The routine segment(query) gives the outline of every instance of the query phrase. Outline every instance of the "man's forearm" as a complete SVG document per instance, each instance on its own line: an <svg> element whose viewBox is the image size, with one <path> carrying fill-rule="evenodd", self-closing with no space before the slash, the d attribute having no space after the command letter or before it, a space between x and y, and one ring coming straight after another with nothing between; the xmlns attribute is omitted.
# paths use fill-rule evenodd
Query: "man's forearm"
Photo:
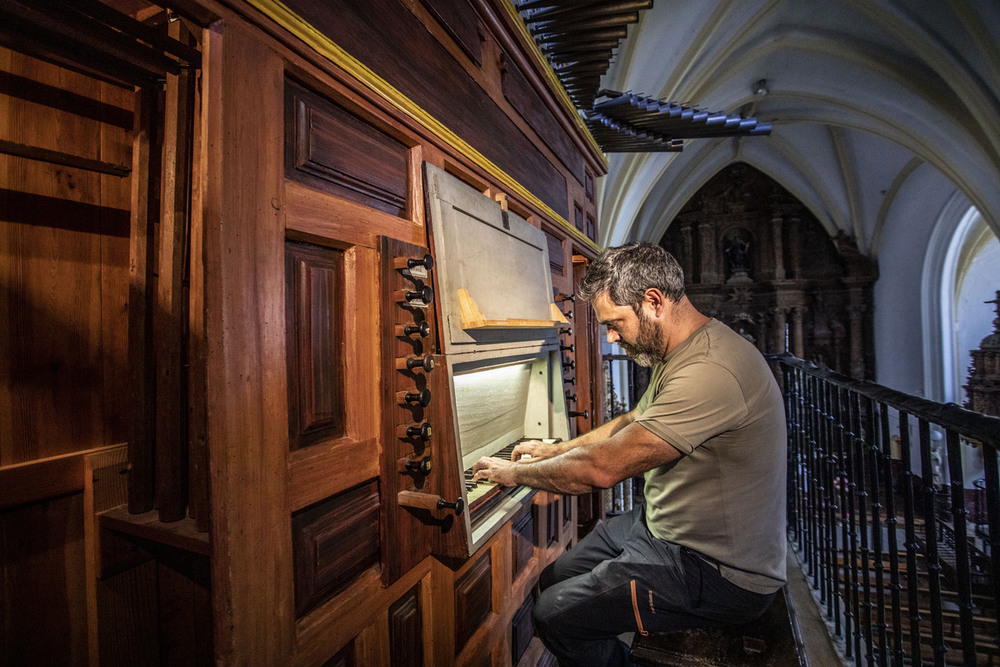
<svg viewBox="0 0 1000 667"><path fill-rule="evenodd" d="M603 441L607 439L635 420L636 416L636 411L634 410L617 417L596 428L589 431L571 440L562 443L562 452L564 453L576 447Z"/></svg>
<svg viewBox="0 0 1000 667"><path fill-rule="evenodd" d="M511 469L514 484L523 485L558 493L577 495L601 489L592 476L594 466L587 453L587 443L578 443L572 449L558 456L534 462L513 463Z"/></svg>

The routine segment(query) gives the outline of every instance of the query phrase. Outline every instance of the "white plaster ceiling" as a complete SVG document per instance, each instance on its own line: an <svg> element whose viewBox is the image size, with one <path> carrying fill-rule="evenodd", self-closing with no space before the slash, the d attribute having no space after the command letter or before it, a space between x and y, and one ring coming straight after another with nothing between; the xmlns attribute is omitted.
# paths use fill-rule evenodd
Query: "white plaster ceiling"
<svg viewBox="0 0 1000 667"><path fill-rule="evenodd" d="M937 216L950 199L960 195L976 206L999 237L1000 227L1000 0L657 0L631 28L602 83L604 87L756 118L773 124L771 136L688 140L682 153L609 154L610 171L601 183L602 246L633 240L658 240L679 210L710 177L733 161L744 161L772 177L805 204L832 235L841 232L856 239L860 250L876 259L884 234L906 234L906 223L886 224L902 215ZM766 79L767 95L754 94L755 82Z"/></svg>

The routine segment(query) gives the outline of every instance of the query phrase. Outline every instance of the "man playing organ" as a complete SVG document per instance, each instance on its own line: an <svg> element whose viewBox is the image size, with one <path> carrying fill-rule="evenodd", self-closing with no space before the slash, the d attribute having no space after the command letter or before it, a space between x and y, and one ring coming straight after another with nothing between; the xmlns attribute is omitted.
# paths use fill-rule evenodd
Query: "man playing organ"
<svg viewBox="0 0 1000 667"><path fill-rule="evenodd" d="M722 323L698 312L685 295L683 273L672 255L652 244L632 244L607 250L594 261L578 288L578 296L590 302L611 343L618 342L637 363L653 367L650 385L635 409L575 439L553 443L530 441L515 446L510 461L485 456L474 464L474 478L571 494L586 493L643 474L646 504L602 523L542 572L539 582L541 593L532 612L536 632L562 665L628 665L628 647L616 638L622 633L679 630L702 626L746 622L763 614L784 582L786 437L782 396L765 360L753 346Z"/></svg>

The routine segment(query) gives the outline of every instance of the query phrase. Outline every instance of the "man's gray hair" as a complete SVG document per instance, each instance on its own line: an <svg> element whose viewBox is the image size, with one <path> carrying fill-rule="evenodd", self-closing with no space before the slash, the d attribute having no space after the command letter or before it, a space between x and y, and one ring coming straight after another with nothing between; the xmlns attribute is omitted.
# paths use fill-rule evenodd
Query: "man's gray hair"
<svg viewBox="0 0 1000 667"><path fill-rule="evenodd" d="M683 271L674 257L660 246L650 243L632 243L610 248L602 252L592 263L578 286L577 296L591 302L604 291L615 305L628 305L637 311L644 298L645 291L650 288L658 289L673 302L678 302L685 295Z"/></svg>

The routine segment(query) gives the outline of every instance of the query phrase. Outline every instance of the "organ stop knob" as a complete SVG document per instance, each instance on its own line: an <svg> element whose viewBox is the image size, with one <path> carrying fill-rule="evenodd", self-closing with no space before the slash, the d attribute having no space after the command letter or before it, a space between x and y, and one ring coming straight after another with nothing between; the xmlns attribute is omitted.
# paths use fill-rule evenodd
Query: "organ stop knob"
<svg viewBox="0 0 1000 667"><path fill-rule="evenodd" d="M408 438L419 438L420 440L427 441L431 438L432 430L430 422L425 422L419 425L413 424L407 427L405 433Z"/></svg>
<svg viewBox="0 0 1000 667"><path fill-rule="evenodd" d="M421 405L422 407L426 407L431 402L431 393L428 388L424 388L417 391L408 391L403 393L402 400L408 403Z"/></svg>
<svg viewBox="0 0 1000 667"><path fill-rule="evenodd" d="M426 372L433 370L435 364L433 356L429 354L422 357L414 357L400 358L396 360L396 366L398 370L413 370L418 368L422 369Z"/></svg>
<svg viewBox="0 0 1000 667"><path fill-rule="evenodd" d="M433 288L425 285L415 290L399 290L396 294L396 301L415 302L422 302L426 304L432 303L434 296Z"/></svg>
<svg viewBox="0 0 1000 667"><path fill-rule="evenodd" d="M418 333L420 337L425 338L429 336L431 332L429 321L425 320L417 324L396 325L396 331L397 335L404 336L411 336Z"/></svg>
<svg viewBox="0 0 1000 667"><path fill-rule="evenodd" d="M424 457L418 460L409 460L406 464L406 469L410 472L425 475L430 474L432 467L432 463L430 457Z"/></svg>

